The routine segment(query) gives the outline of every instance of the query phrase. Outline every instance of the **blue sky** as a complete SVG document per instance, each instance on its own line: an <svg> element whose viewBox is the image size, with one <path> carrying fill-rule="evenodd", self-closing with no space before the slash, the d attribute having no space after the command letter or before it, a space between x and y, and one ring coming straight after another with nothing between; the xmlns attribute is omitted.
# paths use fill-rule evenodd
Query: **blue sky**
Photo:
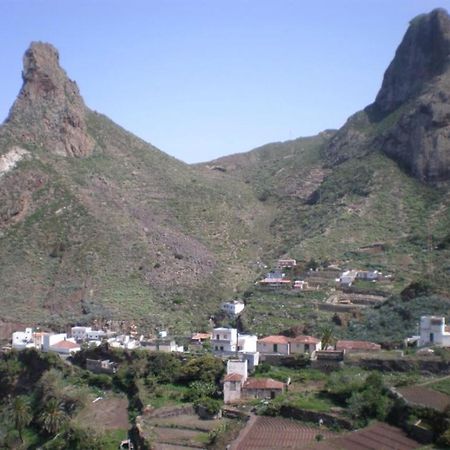
<svg viewBox="0 0 450 450"><path fill-rule="evenodd" d="M61 65L78 84L88 107L105 114L122 126L169 154L187 162L206 161L223 155L245 151L266 143L315 134L325 129L341 127L348 116L372 102L381 84L383 74L412 18L437 7L450 8L450 0L319 0L313 1L282 0L0 0L0 121L4 121L21 85L22 55L32 40L49 41L59 49Z"/></svg>

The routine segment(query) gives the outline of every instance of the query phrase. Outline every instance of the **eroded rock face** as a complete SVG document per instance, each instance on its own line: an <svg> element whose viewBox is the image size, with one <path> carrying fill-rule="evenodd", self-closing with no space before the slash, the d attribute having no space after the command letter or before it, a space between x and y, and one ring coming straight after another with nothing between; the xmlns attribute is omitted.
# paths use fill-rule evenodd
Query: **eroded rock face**
<svg viewBox="0 0 450 450"><path fill-rule="evenodd" d="M327 159L333 166L353 157L360 157L369 151L380 150L393 159L410 174L423 182L430 183L450 180L450 18L445 10L437 9L428 14L421 15L412 20L407 32L384 76L383 83L374 103L350 118L331 141L326 150Z"/></svg>
<svg viewBox="0 0 450 450"><path fill-rule="evenodd" d="M411 21L410 26L396 52L394 59L386 70L381 88L375 100L375 107L384 115L390 113L417 94L421 92L426 84L449 69L450 57L450 18L444 9L436 9L429 14L425 14L417 17Z"/></svg>
<svg viewBox="0 0 450 450"><path fill-rule="evenodd" d="M66 156L81 157L91 154L95 143L88 134L85 120L86 108L75 82L69 79L59 64L59 56L57 51L52 45L34 41L24 55L23 86L4 126L13 130L15 135L19 135L23 143L30 143L39 145L53 153Z"/></svg>
<svg viewBox="0 0 450 450"><path fill-rule="evenodd" d="M394 159L413 176L424 182L436 182L450 180L450 80L443 80L413 102L413 106L403 113L394 126L383 133L376 140L377 144L386 154Z"/></svg>

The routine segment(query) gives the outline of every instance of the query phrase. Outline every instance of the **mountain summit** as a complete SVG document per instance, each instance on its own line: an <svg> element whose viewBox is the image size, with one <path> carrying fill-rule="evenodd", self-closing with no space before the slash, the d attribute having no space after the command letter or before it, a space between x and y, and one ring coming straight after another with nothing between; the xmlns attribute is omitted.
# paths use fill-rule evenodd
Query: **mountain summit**
<svg viewBox="0 0 450 450"><path fill-rule="evenodd" d="M450 17L444 9L437 9L428 14L420 15L411 21L410 26L396 52L395 57L386 70L381 88L375 100L375 106L383 114L388 114L419 93L426 87L427 83L432 82L435 78L449 70L450 58Z"/></svg>
<svg viewBox="0 0 450 450"><path fill-rule="evenodd" d="M385 73L381 88L373 104L352 116L331 141L326 151L329 164L333 165L342 163L348 159L361 156L375 150L381 151L397 162L406 172L425 183L434 183L450 180L450 17L444 9L436 9L430 13L421 15L412 20L403 40L397 50L394 58Z"/></svg>
<svg viewBox="0 0 450 450"><path fill-rule="evenodd" d="M87 132L86 121L86 108L76 83L68 78L64 70L60 67L58 51L50 44L34 41L24 55L23 68L23 85L6 121L7 128L13 128L16 135L19 130L22 142L38 144L53 153L64 156L81 157L91 154L94 146L94 142Z"/></svg>

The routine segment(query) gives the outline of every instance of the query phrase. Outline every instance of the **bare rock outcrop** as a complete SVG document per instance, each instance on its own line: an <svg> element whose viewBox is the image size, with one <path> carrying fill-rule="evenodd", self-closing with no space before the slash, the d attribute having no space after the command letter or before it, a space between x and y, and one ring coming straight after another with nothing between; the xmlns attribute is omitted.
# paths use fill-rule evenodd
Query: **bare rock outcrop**
<svg viewBox="0 0 450 450"><path fill-rule="evenodd" d="M338 131L325 150L329 164L335 165L355 157L363 157L367 152L379 150L394 160L408 173L426 184L450 180L450 17L444 9L436 9L430 13L421 15L412 20L392 62L386 70L381 88L373 104L352 116L342 128Z"/></svg>
<svg viewBox="0 0 450 450"><path fill-rule="evenodd" d="M65 156L80 157L90 155L94 147L94 142L87 132L86 119L86 107L75 82L69 79L59 64L59 55L57 50L50 44L34 41L24 55L23 70L23 84L19 94L2 129L2 134L9 133L19 138L23 144L28 144L38 145L53 153Z"/></svg>

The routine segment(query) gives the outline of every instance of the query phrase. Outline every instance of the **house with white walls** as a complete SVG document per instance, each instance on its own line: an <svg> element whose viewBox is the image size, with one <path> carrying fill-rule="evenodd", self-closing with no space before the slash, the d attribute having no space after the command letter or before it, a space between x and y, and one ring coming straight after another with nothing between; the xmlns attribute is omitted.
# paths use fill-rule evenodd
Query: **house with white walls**
<svg viewBox="0 0 450 450"><path fill-rule="evenodd" d="M226 404L235 402L239 401L242 395L242 388L247 379L248 375L248 368L246 360L227 360L227 374L224 379L224 386L223 390L224 394L224 403Z"/></svg>
<svg viewBox="0 0 450 450"><path fill-rule="evenodd" d="M49 351L55 352L59 354L59 355L63 357L68 356L77 352L80 351L80 345L75 342L74 340L69 338L70 339L64 339L56 342L49 346Z"/></svg>
<svg viewBox="0 0 450 450"><path fill-rule="evenodd" d="M253 353L257 351L257 336L255 335L239 334L235 328L218 327L213 329L211 344L213 353L217 355L231 355L236 352L241 353Z"/></svg>
<svg viewBox="0 0 450 450"><path fill-rule="evenodd" d="M431 346L450 347L450 326L446 326L445 319L443 316L422 316L420 320L420 331L419 346Z"/></svg>
<svg viewBox="0 0 450 450"><path fill-rule="evenodd" d="M258 351L261 355L273 354L278 355L290 355L290 342L288 337L281 335L272 335L262 338L258 339L257 343L257 347Z"/></svg>
<svg viewBox="0 0 450 450"><path fill-rule="evenodd" d="M92 327L82 326L75 326L71 328L71 336L78 342L83 341L87 339L87 334L92 331Z"/></svg>
<svg viewBox="0 0 450 450"><path fill-rule="evenodd" d="M273 335L258 339L257 345L258 351L264 360L266 355L270 355L287 356L295 354L304 354L306 353L313 357L316 351L321 349L321 344L320 340L314 337L301 335L296 337L289 337L282 335Z"/></svg>
<svg viewBox="0 0 450 450"><path fill-rule="evenodd" d="M232 317L234 317L240 314L245 308L245 304L241 301L237 300L232 300L234 301L226 302L222 303L221 308L226 314Z"/></svg>
<svg viewBox="0 0 450 450"><path fill-rule="evenodd" d="M33 332L32 328L26 328L25 331L17 331L12 333L12 348L20 350L27 348L35 348L35 343L33 337Z"/></svg>

